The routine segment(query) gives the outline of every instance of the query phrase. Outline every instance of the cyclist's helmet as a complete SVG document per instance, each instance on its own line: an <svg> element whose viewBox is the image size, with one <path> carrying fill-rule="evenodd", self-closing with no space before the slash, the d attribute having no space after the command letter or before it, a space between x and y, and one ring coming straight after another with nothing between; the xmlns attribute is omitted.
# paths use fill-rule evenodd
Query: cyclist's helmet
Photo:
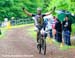
<svg viewBox="0 0 75 58"><path fill-rule="evenodd" d="M40 8L37 8L37 11L42 11L42 8L38 7Z"/></svg>
<svg viewBox="0 0 75 58"><path fill-rule="evenodd" d="M40 14L41 14L42 9L41 8L37 8L37 13Z"/></svg>

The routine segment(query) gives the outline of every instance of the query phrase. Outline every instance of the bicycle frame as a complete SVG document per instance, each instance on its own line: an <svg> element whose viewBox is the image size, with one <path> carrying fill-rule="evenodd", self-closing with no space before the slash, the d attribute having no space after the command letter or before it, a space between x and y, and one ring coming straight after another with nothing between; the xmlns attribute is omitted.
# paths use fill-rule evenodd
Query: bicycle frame
<svg viewBox="0 0 75 58"><path fill-rule="evenodd" d="M43 52L44 56L46 53L46 41L44 35L43 36L40 32L39 37L39 52L40 54L42 50Z"/></svg>

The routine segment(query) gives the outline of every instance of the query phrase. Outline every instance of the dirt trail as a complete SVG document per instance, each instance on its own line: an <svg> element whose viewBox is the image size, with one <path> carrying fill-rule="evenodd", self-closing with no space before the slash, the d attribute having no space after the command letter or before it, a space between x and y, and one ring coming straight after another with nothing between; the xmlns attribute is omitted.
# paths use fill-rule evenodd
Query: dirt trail
<svg viewBox="0 0 75 58"><path fill-rule="evenodd" d="M29 26L27 27L17 28L9 30L4 38L0 40L0 58L75 58L75 49L72 49L64 51L59 50L58 48L53 45L47 44L47 53L44 57L44 55L40 55L38 52L37 48L36 47L36 42L31 36L27 34L27 28L31 28Z"/></svg>

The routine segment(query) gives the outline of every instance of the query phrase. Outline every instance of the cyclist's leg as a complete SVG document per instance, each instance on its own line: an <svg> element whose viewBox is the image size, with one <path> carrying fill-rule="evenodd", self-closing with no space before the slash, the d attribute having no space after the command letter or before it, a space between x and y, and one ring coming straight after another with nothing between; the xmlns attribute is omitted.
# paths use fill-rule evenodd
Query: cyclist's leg
<svg viewBox="0 0 75 58"><path fill-rule="evenodd" d="M39 25L35 26L38 28L37 35L37 43L38 43L40 31L40 26Z"/></svg>
<svg viewBox="0 0 75 58"><path fill-rule="evenodd" d="M47 37L47 33L45 32L44 33L42 37L43 37L43 43L42 44L44 45L46 37ZM42 27L44 30L45 31L45 27Z"/></svg>
<svg viewBox="0 0 75 58"><path fill-rule="evenodd" d="M41 27L45 30L44 31L46 30L46 25L43 25L43 27ZM44 37L46 40L47 34L47 33L45 32Z"/></svg>
<svg viewBox="0 0 75 58"><path fill-rule="evenodd" d="M44 26L39 26L38 24L37 29L38 27L37 37L37 41L38 43L40 32L40 31L43 27ZM47 36L46 34L45 37Z"/></svg>
<svg viewBox="0 0 75 58"><path fill-rule="evenodd" d="M40 32L38 30L37 35L37 43L39 39L39 34Z"/></svg>

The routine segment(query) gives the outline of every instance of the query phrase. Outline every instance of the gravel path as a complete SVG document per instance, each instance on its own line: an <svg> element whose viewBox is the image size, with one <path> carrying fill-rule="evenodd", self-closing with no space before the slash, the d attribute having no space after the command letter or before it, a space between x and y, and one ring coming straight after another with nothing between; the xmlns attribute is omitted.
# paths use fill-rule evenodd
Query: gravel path
<svg viewBox="0 0 75 58"><path fill-rule="evenodd" d="M36 46L36 42L31 36L27 34L27 28L30 28L30 26L26 26L28 27L17 28L9 30L8 31L6 35L3 39L0 40L0 58L75 58L75 49L71 49L64 51L59 50L58 47L57 47L53 45L47 44L47 54L45 56L41 54L42 55L39 54L37 49Z"/></svg>

